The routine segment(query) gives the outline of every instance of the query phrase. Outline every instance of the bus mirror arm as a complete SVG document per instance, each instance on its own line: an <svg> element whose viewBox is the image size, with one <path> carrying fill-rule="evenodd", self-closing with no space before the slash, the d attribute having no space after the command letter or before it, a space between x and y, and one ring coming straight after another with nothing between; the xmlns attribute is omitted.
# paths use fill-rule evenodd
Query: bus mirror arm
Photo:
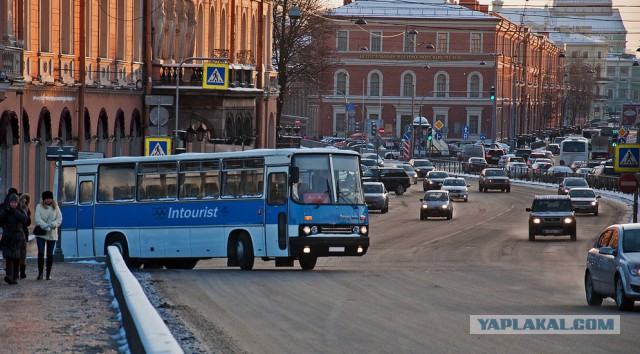
<svg viewBox="0 0 640 354"><path fill-rule="evenodd" d="M289 176L289 184L292 185L299 182L299 168L296 166L292 166L290 167Z"/></svg>

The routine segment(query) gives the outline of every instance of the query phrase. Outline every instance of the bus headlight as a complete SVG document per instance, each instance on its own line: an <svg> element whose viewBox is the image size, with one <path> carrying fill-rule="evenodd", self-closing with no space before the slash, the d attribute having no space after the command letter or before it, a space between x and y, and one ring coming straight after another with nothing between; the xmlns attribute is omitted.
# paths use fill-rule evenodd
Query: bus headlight
<svg viewBox="0 0 640 354"><path fill-rule="evenodd" d="M311 232L311 228L308 226L304 226L302 229L304 235L309 235Z"/></svg>
<svg viewBox="0 0 640 354"><path fill-rule="evenodd" d="M314 226L311 227L311 234L315 235L316 234L318 233L318 227L314 225Z"/></svg>
<svg viewBox="0 0 640 354"><path fill-rule="evenodd" d="M368 231L368 227L365 225L364 225L360 227L360 234L364 236L365 235L367 235Z"/></svg>

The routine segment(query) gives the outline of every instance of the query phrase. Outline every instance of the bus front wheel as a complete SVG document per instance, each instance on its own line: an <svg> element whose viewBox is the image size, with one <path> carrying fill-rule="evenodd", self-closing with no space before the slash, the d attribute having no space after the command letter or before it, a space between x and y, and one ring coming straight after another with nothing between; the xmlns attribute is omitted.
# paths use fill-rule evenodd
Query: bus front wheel
<svg viewBox="0 0 640 354"><path fill-rule="evenodd" d="M242 270L252 270L254 263L254 256L253 249L250 238L247 234L242 234L238 236L236 243L236 255L239 265Z"/></svg>
<svg viewBox="0 0 640 354"><path fill-rule="evenodd" d="M300 265L303 270L313 270L315 266L317 261L317 257L315 256L300 256L299 261Z"/></svg>

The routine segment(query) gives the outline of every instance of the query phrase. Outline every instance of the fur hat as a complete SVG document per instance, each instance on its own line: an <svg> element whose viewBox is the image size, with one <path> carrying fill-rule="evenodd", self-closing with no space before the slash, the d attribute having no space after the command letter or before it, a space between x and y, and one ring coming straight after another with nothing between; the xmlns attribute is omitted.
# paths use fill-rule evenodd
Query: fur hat
<svg viewBox="0 0 640 354"><path fill-rule="evenodd" d="M12 194L18 194L18 192L16 188L12 187L8 189L7 194L9 197Z"/></svg>
<svg viewBox="0 0 640 354"><path fill-rule="evenodd" d="M42 194L42 198L43 200L48 199L53 199L53 193L50 191L44 191Z"/></svg>
<svg viewBox="0 0 640 354"><path fill-rule="evenodd" d="M16 193L12 193L9 197L9 202L11 202L15 201L15 202L19 201L19 197Z"/></svg>

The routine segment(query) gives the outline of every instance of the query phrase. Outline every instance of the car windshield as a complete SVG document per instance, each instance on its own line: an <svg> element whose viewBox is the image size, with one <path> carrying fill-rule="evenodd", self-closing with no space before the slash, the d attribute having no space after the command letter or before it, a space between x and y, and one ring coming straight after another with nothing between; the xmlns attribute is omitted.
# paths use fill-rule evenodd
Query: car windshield
<svg viewBox="0 0 640 354"><path fill-rule="evenodd" d="M596 193L592 190L580 190L572 189L569 193L570 198L571 197L578 198L594 198Z"/></svg>
<svg viewBox="0 0 640 354"><path fill-rule="evenodd" d="M570 179L565 182L565 186L577 187L578 186L588 186L588 183L583 179Z"/></svg>
<svg viewBox="0 0 640 354"><path fill-rule="evenodd" d="M406 171L410 172L414 172L414 168L412 166L408 165L400 165L397 167L399 167L405 170Z"/></svg>
<svg viewBox="0 0 640 354"><path fill-rule="evenodd" d="M426 201L447 201L448 199L447 194L445 193L436 193L430 192L425 194L424 199Z"/></svg>
<svg viewBox="0 0 640 354"><path fill-rule="evenodd" d="M416 166L420 167L424 166L429 167L427 166L432 166L432 163L428 160L415 160L414 162L414 166Z"/></svg>
<svg viewBox="0 0 640 354"><path fill-rule="evenodd" d="M429 172L428 178L444 178L448 177L448 174L445 172L431 172L430 174Z"/></svg>
<svg viewBox="0 0 640 354"><path fill-rule="evenodd" d="M541 212L548 211L552 212L557 211L570 211L571 207L570 200L566 199L542 199L538 200L535 200L531 209L535 212Z"/></svg>
<svg viewBox="0 0 640 354"><path fill-rule="evenodd" d="M490 177L502 176L506 176L506 172L505 171L500 169L501 170L489 170L485 171L485 176Z"/></svg>
<svg viewBox="0 0 640 354"><path fill-rule="evenodd" d="M382 184L364 184L363 187L364 193L381 193L383 192L383 188Z"/></svg>
<svg viewBox="0 0 640 354"><path fill-rule="evenodd" d="M636 252L640 252L640 230L625 230L624 233L623 240L622 244L623 252L628 253Z"/></svg>
<svg viewBox="0 0 640 354"><path fill-rule="evenodd" d="M464 180L462 179L445 179L443 183L443 185L450 186L464 186L466 185Z"/></svg>

